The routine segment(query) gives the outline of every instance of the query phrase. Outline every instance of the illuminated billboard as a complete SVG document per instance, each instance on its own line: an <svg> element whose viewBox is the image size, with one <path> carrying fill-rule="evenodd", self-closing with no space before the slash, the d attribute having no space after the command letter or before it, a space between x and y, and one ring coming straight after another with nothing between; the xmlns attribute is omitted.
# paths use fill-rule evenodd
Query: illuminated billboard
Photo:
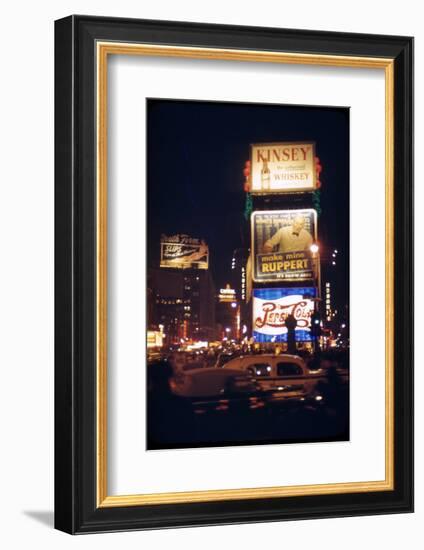
<svg viewBox="0 0 424 550"><path fill-rule="evenodd" d="M231 288L229 284L227 284L225 288L220 289L220 291L218 296L219 300L220 303L231 302L231 303L235 301L236 299L236 292L235 290Z"/></svg>
<svg viewBox="0 0 424 550"><path fill-rule="evenodd" d="M316 211L312 209L257 211L252 213L251 218L252 232L253 270L253 281L258 282L295 281L303 282L314 280L314 274L318 272L318 265L319 259L311 251L311 245L316 241L317 225L317 218Z"/></svg>
<svg viewBox="0 0 424 550"><path fill-rule="evenodd" d="M251 144L251 194L272 194L279 193L313 191L316 187L315 152L315 144L311 142L302 142L294 143L281 142L277 143Z"/></svg>
<svg viewBox="0 0 424 550"><path fill-rule="evenodd" d="M295 330L296 341L300 342L311 341L311 318L314 311L314 299L316 296L316 287L301 287L299 288L279 288L257 289L253 289L253 311L252 320L253 338L255 342L287 342L287 335L286 320L289 315L293 316L297 323Z"/></svg>
<svg viewBox="0 0 424 550"><path fill-rule="evenodd" d="M171 236L161 235L161 250L160 267L165 267L185 269L191 268L196 269L208 269L209 251L208 247L204 240L193 238L187 235L181 234Z"/></svg>
<svg viewBox="0 0 424 550"><path fill-rule="evenodd" d="M163 333L160 331L153 331L149 330L151 331L147 331L147 348L151 348L162 347L163 343Z"/></svg>

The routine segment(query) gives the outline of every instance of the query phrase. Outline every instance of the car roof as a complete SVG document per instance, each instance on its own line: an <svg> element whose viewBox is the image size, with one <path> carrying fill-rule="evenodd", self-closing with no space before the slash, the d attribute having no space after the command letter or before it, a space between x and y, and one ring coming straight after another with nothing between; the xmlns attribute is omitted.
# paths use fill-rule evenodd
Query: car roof
<svg viewBox="0 0 424 550"><path fill-rule="evenodd" d="M297 355L289 354L256 354L258 355L252 354L254 355L242 355L238 357L235 357L235 359L245 359L249 358L254 359L274 359L272 358L282 359L299 360L303 362L304 360L303 358Z"/></svg>
<svg viewBox="0 0 424 550"><path fill-rule="evenodd" d="M222 375L227 375L231 374L240 375L240 370L228 368L224 370L223 368L213 367L207 367L205 368L199 368L188 370L189 371L184 371L184 375L187 376L194 376L198 374L204 374L204 375L212 373L219 373Z"/></svg>

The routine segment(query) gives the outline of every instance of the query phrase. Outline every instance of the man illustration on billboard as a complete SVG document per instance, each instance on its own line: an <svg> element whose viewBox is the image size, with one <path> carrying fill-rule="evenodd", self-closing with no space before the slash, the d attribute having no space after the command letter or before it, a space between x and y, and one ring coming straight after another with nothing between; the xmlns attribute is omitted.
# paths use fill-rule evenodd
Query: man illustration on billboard
<svg viewBox="0 0 424 550"><path fill-rule="evenodd" d="M263 250L266 253L270 253L274 251L274 247L278 246L276 251L284 253L308 250L313 242L312 235L304 228L305 224L305 217L298 215L293 219L292 224L281 228L269 239L264 243Z"/></svg>

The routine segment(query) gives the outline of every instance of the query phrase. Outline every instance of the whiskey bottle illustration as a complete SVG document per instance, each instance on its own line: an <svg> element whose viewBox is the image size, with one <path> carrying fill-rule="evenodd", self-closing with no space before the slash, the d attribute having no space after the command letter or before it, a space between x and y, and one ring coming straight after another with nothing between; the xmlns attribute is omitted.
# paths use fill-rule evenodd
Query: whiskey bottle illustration
<svg viewBox="0 0 424 550"><path fill-rule="evenodd" d="M261 187L262 191L265 191L270 190L270 186L271 176L270 170L268 166L268 162L264 159L263 164L261 171Z"/></svg>

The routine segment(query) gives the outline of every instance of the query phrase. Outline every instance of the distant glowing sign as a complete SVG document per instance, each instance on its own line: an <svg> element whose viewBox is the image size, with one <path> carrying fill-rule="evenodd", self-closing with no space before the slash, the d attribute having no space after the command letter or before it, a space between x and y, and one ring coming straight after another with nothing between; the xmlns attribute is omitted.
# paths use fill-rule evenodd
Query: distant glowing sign
<svg viewBox="0 0 424 550"><path fill-rule="evenodd" d="M209 347L208 346L208 342L206 341L198 341L194 343L187 345L186 348L189 351L205 348Z"/></svg>
<svg viewBox="0 0 424 550"><path fill-rule="evenodd" d="M251 193L256 194L270 194L303 191L313 191L316 187L315 152L315 144L311 142L288 143L284 142L275 143L255 144L251 145Z"/></svg>
<svg viewBox="0 0 424 550"><path fill-rule="evenodd" d="M162 347L163 343L163 335L162 331L147 331L147 348Z"/></svg>
<svg viewBox="0 0 424 550"><path fill-rule="evenodd" d="M219 296L218 295L219 301L220 302L235 302L236 298L236 294L235 290L231 288L229 284L228 285L227 283L226 288L220 289Z"/></svg>
<svg viewBox="0 0 424 550"><path fill-rule="evenodd" d="M161 252L160 267L168 267L184 269L190 268L197 269L208 269L209 251L208 247L204 240L193 238L187 235L180 234L171 236L161 235Z"/></svg>
<svg viewBox="0 0 424 550"><path fill-rule="evenodd" d="M246 299L246 268L243 266L242 265L241 272L241 299L244 300Z"/></svg>
<svg viewBox="0 0 424 550"><path fill-rule="evenodd" d="M314 279L314 272L318 267L319 257L312 254L311 247L316 238L316 211L311 209L293 210L255 211L251 217L252 230L253 270L253 280L257 282L292 281L306 281Z"/></svg>
<svg viewBox="0 0 424 550"><path fill-rule="evenodd" d="M326 282L325 287L325 303L326 315L327 321L330 321L332 312L331 309L331 287L330 282Z"/></svg>
<svg viewBox="0 0 424 550"><path fill-rule="evenodd" d="M316 296L316 291L315 287L306 287L302 288L282 288L254 289L253 294L253 315L252 319L253 337L255 342L274 342L287 341L287 333L286 320L289 315L293 316L297 323L295 331L297 341L310 341L311 317L314 311L314 299Z"/></svg>

